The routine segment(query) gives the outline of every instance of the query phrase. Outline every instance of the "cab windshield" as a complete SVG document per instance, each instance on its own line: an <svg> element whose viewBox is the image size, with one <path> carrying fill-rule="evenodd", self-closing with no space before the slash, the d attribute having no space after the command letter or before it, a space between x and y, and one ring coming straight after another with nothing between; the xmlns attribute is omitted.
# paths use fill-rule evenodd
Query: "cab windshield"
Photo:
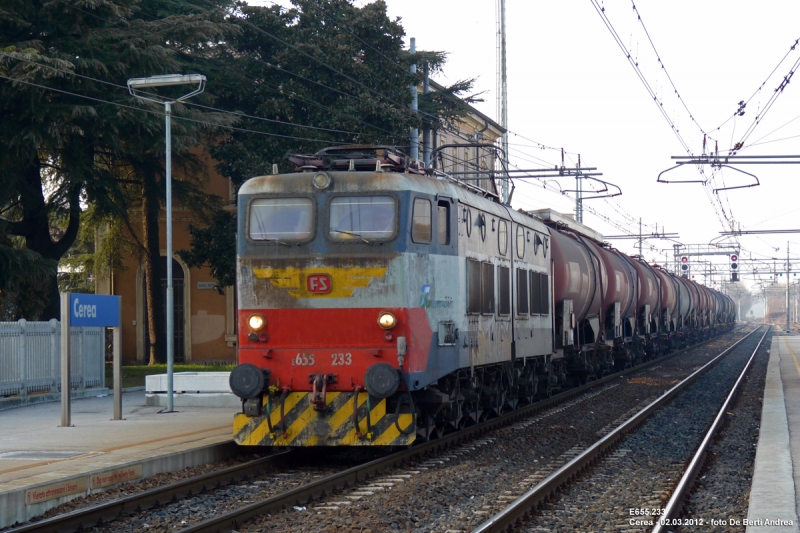
<svg viewBox="0 0 800 533"><path fill-rule="evenodd" d="M313 233L313 204L310 198L263 198L254 200L250 203L249 222L249 238L256 241L268 241L282 243L304 241L309 240Z"/></svg>
<svg viewBox="0 0 800 533"><path fill-rule="evenodd" d="M376 196L370 197L360 196L358 197L337 197L332 199L330 205L329 235L333 239L339 241L354 241L367 242L388 240L394 237L396 233L397 204L392 196Z"/></svg>

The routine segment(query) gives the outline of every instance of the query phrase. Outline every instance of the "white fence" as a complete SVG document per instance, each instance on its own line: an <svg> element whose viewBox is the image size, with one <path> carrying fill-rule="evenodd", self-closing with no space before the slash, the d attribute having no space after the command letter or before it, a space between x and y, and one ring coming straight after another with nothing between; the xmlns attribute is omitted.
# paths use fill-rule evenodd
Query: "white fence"
<svg viewBox="0 0 800 533"><path fill-rule="evenodd" d="M17 322L0 322L0 396L19 395L40 392L59 392L61 383L60 370L60 345L61 331L59 321L54 319L47 322L28 322L24 319ZM96 327L72 327L70 334L70 389L80 389L94 387L103 387L105 383L105 337L104 328Z"/></svg>

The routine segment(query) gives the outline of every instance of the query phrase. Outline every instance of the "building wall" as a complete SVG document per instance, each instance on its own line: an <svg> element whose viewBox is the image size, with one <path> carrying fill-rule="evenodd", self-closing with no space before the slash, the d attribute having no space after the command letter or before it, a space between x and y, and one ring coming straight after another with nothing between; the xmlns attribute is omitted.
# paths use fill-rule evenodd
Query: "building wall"
<svg viewBox="0 0 800 533"><path fill-rule="evenodd" d="M215 281L208 268L188 268L178 256L174 256L184 274L184 358L186 362L221 361L236 362L235 335L235 315L233 287L227 288L222 296L214 289ZM147 363L145 335L144 263L140 257L132 256L125 261L125 269L115 273L107 279L98 281L97 292L116 294L122 296L122 350L123 360L126 364ZM190 248L189 224L199 222L192 218L190 213L173 204L173 252ZM223 198L229 204L231 191L228 180L219 175L214 169L214 161L205 153L198 155L205 160L208 177L206 190ZM166 257L166 217L164 211L159 218L159 241L162 248L161 255ZM133 215L133 225L137 230L141 224L141 215Z"/></svg>

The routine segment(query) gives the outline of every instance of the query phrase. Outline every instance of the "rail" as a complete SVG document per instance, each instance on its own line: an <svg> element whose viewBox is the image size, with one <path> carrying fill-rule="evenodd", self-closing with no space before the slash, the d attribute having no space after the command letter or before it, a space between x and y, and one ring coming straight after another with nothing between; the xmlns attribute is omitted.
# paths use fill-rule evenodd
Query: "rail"
<svg viewBox="0 0 800 533"><path fill-rule="evenodd" d="M367 480L383 471L406 462L423 457L436 450L445 448L482 435L496 428L507 426L541 411L570 400L600 385L623 376L661 363L665 360L687 351L682 350L608 376L541 401L526 407L442 437L358 466L261 501L180 530L183 533L218 533L238 530L246 521L261 516L274 513L296 505L302 505L326 493ZM732 346L738 345L749 334ZM705 343L692 346L694 348Z"/></svg>
<svg viewBox="0 0 800 533"><path fill-rule="evenodd" d="M667 530L663 522L677 518L685 503L685 498L689 493L696 478L703 465L707 451L724 420L727 411L752 365L754 359L771 327L768 325L766 330L719 411L690 463L685 471L663 511L662 515L652 530L652 533L661 533Z"/></svg>
<svg viewBox="0 0 800 533"><path fill-rule="evenodd" d="M691 384L702 374L709 369L737 346L761 328L759 326L726 349L630 418L614 430L602 438L512 503L502 511L474 529L472 533L496 533L508 530L523 520L525 515L553 494L560 487L582 472L619 442L625 435L637 427L659 408L668 403L676 395Z"/></svg>
<svg viewBox="0 0 800 533"><path fill-rule="evenodd" d="M423 443L308 484L203 522L181 529L181 533L213 533L236 530L244 521L269 513L273 513L294 505L302 504L325 493L368 479L389 468L479 436L494 429L512 424L521 419L575 398L596 387L624 375L657 365L688 350L684 349L602 378L494 419L489 420L435 440ZM278 464L282 466L291 458L292 449L268 457L190 479L156 488L101 504L7 530L3 533L47 533L52 532L67 533L84 530L138 509L146 509L203 490L248 477L271 468ZM695 348L706 343L701 343L690 347Z"/></svg>
<svg viewBox="0 0 800 533"><path fill-rule="evenodd" d="M174 499L193 494L264 472L283 464L291 451L286 450L269 456L214 472L166 485L90 507L73 511L68 513L7 530L4 533L40 533L51 532L66 533L85 530L128 513L166 503Z"/></svg>

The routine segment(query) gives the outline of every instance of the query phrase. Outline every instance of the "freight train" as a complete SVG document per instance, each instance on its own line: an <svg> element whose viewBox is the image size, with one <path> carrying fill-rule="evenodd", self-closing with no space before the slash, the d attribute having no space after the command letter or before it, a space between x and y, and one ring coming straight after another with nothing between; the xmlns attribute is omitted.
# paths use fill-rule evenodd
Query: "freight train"
<svg viewBox="0 0 800 533"><path fill-rule="evenodd" d="M401 153L389 147L353 146L288 157L296 166L295 172L250 178L239 190L237 239L238 363L230 375L231 390L242 399L242 410L234 418L233 437L238 444L256 446L401 446L428 439L530 403L570 385L582 383L734 328L734 303L725 295L609 247L594 231L554 211L522 212L502 203L493 189L418 168Z"/></svg>

